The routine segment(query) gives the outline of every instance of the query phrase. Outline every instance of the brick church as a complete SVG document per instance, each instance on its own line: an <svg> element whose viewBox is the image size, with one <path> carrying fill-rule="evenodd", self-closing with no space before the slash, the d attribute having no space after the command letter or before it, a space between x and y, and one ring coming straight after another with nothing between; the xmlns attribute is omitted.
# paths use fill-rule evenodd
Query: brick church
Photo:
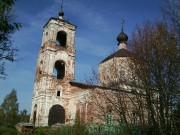
<svg viewBox="0 0 180 135"><path fill-rule="evenodd" d="M111 65L116 63L119 68L117 72L122 76L126 74L126 64L127 60L131 53L126 49L126 42L128 39L127 35L122 30L117 39L119 43L119 50L106 58L100 62L99 67L99 82L98 86L93 86L85 84L80 82L76 82L75 79L74 70L76 61L75 57L76 53L74 46L76 26L68 21L63 19L64 14L62 10L60 10L58 18L50 18L48 22L45 24L42 38L42 42L39 53L37 61L37 66L34 84L34 88L32 100L32 104L30 120L37 126L50 126L58 123L63 124L73 124L75 120L77 114L81 115L81 118L83 118L84 122L95 122L95 118L93 115L93 105L91 101L90 95L92 94L94 89L104 89L100 86L106 84L106 78L111 78L111 75L108 74L104 76L110 70L112 74Z"/></svg>

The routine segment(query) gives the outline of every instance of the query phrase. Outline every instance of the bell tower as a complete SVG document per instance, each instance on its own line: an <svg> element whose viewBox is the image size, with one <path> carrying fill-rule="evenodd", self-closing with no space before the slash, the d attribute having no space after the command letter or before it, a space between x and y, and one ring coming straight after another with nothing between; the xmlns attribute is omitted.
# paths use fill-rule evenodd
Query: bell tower
<svg viewBox="0 0 180 135"><path fill-rule="evenodd" d="M75 58L74 39L76 26L63 19L64 14L61 9L59 13L59 18L50 18L48 22L45 24L44 29L41 47L37 63L37 66L36 79L39 79L46 75L47 76L55 78L60 80L63 82L67 81L74 80L74 68Z"/></svg>
<svg viewBox="0 0 180 135"><path fill-rule="evenodd" d="M59 121L55 121L58 123L65 123L65 108L63 103L63 99L61 98L63 90L65 92L67 88L66 86L70 81L74 80L75 53L74 42L76 26L67 21L63 19L64 13L61 6L58 19L51 17L44 27L44 30L42 38L42 42L37 61L37 66L34 84L34 90L32 99L31 120L36 126L44 126L53 124L53 120L50 121L49 114L52 108L53 104L55 107L60 106L60 110L62 115Z"/></svg>

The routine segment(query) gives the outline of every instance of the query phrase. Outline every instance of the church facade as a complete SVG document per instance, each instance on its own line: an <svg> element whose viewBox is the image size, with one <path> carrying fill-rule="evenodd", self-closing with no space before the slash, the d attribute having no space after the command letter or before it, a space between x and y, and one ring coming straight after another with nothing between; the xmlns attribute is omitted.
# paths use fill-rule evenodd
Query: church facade
<svg viewBox="0 0 180 135"><path fill-rule="evenodd" d="M93 105L91 97L92 94L98 95L93 92L94 89L102 90L105 88L98 86L93 86L81 83L82 82L76 82L74 77L75 57L75 53L74 42L75 38L76 26L63 19L64 12L60 11L59 18L50 18L48 22L45 24L43 33L42 42L37 61L37 66L34 84L34 88L32 100L32 104L30 120L33 123L37 126L50 126L58 123L63 124L73 124L78 113L84 122L94 122L96 121L92 111ZM127 60L131 53L126 50L126 42L128 39L127 35L124 33L122 28L122 31L119 35L117 39L119 43L119 50L106 58L99 64L99 85L104 85L109 81L105 78L113 78L109 74L103 75L106 73L110 73L112 66L108 68L108 64L109 65L122 62L121 64L115 65L122 68L118 68L118 75L123 76L128 72L125 69Z"/></svg>

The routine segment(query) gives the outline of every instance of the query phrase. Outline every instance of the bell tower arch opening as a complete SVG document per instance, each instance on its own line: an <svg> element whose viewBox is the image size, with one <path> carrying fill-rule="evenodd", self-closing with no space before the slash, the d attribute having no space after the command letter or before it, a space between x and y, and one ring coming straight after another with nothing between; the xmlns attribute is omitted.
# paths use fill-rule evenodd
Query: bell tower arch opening
<svg viewBox="0 0 180 135"><path fill-rule="evenodd" d="M67 36L66 32L62 31L59 31L57 34L56 41L56 45L63 46L61 47L66 47Z"/></svg>
<svg viewBox="0 0 180 135"><path fill-rule="evenodd" d="M60 61L56 61L54 67L54 76L57 78L55 79L60 79L60 80L64 79L65 75L65 62L61 60Z"/></svg>

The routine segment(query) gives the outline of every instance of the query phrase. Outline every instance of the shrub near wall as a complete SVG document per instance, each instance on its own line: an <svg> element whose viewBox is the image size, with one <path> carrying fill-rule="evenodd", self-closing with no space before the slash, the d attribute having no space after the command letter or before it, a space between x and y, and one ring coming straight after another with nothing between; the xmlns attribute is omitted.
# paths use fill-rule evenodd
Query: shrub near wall
<svg viewBox="0 0 180 135"><path fill-rule="evenodd" d="M12 128L4 127L0 127L0 135L18 135L18 133L16 129Z"/></svg>
<svg viewBox="0 0 180 135"><path fill-rule="evenodd" d="M75 135L73 134L73 130L72 126L68 125L63 125L65 126L61 126L60 128L53 132L53 135Z"/></svg>
<svg viewBox="0 0 180 135"><path fill-rule="evenodd" d="M52 134L53 132L50 127L39 127L37 128L36 128L33 134L34 135L54 135Z"/></svg>
<svg viewBox="0 0 180 135"><path fill-rule="evenodd" d="M88 135L88 133L86 129L86 126L81 124L76 124L73 126L68 125L62 126L54 132L53 133L52 135Z"/></svg>

